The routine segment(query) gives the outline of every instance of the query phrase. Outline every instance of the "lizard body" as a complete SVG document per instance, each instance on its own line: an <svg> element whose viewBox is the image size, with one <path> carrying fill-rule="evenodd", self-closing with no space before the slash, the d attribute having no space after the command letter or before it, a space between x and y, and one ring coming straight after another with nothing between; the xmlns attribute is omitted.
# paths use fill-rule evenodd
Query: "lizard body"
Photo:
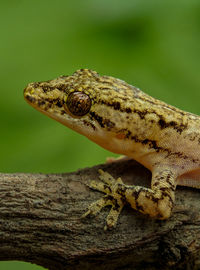
<svg viewBox="0 0 200 270"><path fill-rule="evenodd" d="M119 177L116 181L106 172L100 171L100 178L102 182L91 181L91 187L105 193L104 197L91 205L85 215L98 213L105 205L112 205L111 210L107 218L107 227L115 226L121 210L127 201L133 208L143 213L159 219L165 219L169 217L175 200L174 192L177 184L193 187L200 188L200 117L191 113L183 111L154 98L121 80L107 76L100 76L97 72L86 69L80 69L70 76L62 76L50 81L31 83L24 89L24 96L27 102L35 108L45 114L87 137L107 150L133 158L152 171L151 189L138 186L126 186Z"/></svg>

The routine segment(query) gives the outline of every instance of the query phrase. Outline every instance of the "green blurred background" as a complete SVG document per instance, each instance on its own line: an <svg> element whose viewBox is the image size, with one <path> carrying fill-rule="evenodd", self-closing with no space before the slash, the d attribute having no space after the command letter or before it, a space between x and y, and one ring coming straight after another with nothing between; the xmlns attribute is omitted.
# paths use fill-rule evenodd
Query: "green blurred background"
<svg viewBox="0 0 200 270"><path fill-rule="evenodd" d="M60 75L72 74L76 69L83 68L94 69L100 73L120 78L139 87L149 94L188 111L200 114L199 101L200 71L200 1L169 0L165 1L121 0L80 0L74 1L60 0L56 1L48 0L36 0L32 1L18 0L1 0L0 5L0 94L0 120L1 127L0 140L1 144L0 167L0 172L40 172L44 173L61 172L67 172L104 162L106 157L113 155L79 135L56 122L48 118L27 105L23 98L23 88L30 82L52 79ZM0 262L0 269L44 269L27 263L13 262Z"/></svg>

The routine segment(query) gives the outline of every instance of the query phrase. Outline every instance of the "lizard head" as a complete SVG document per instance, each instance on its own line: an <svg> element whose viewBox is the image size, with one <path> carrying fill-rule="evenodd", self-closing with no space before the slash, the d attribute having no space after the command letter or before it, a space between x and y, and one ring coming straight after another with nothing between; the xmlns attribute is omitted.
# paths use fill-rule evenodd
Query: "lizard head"
<svg viewBox="0 0 200 270"><path fill-rule="evenodd" d="M118 131L118 126L123 130L123 114L130 114L130 105L129 103L132 96L137 95L139 90L118 79L107 76L100 76L97 72L86 69L80 69L70 76L61 76L55 79L47 81L28 84L24 91L24 98L29 104L41 112L54 119L60 122L66 126L84 135L97 143L103 147L111 150L108 144L108 138L112 139L116 134L123 134ZM118 138L125 136L127 124L125 124L123 136L119 135ZM129 107L123 108L125 104Z"/></svg>

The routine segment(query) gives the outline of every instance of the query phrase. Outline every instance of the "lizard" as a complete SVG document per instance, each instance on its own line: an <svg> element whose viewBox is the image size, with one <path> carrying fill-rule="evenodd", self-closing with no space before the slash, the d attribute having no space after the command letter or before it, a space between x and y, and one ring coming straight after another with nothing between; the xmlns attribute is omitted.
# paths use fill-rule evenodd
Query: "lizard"
<svg viewBox="0 0 200 270"><path fill-rule="evenodd" d="M175 200L175 190L177 185L187 186L200 189L200 116L184 111L152 97L135 87L122 80L109 76L101 76L95 71L87 69L79 69L69 76L61 76L52 80L30 83L24 90L24 99L32 106L39 111L81 134L85 136L102 147L112 152L124 155L137 161L152 172L151 188L124 184L121 178L115 179L107 172L99 170L101 181L91 181L89 186L105 194L102 198L92 203L82 216L95 215L105 206L111 206L111 210L107 216L105 229L115 227L122 208L127 202L134 209L153 218L163 220L170 217Z"/></svg>

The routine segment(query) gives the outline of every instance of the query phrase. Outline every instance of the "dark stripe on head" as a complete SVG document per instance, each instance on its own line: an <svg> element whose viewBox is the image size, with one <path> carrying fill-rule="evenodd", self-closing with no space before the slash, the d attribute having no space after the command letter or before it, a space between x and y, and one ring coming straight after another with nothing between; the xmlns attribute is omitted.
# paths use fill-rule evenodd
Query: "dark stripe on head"
<svg viewBox="0 0 200 270"><path fill-rule="evenodd" d="M93 130L96 130L96 127L91 123L85 120L83 120L84 125L92 127Z"/></svg>
<svg viewBox="0 0 200 270"><path fill-rule="evenodd" d="M94 118L99 124L102 128L108 128L106 129L111 130L114 126L115 128L115 123L106 118L104 118L95 113L96 112L91 111L90 113L90 117L93 121Z"/></svg>
<svg viewBox="0 0 200 270"><path fill-rule="evenodd" d="M33 97L29 95L25 95L25 97L28 101L32 103L36 103L37 100Z"/></svg>
<svg viewBox="0 0 200 270"><path fill-rule="evenodd" d="M112 103L104 101L105 100L99 100L99 103L105 105L121 112L125 112L129 114L129 113L133 113L137 114L140 118L140 119L144 119L146 115L150 114L154 114L161 119L158 120L158 124L160 128L160 129L164 129L170 127L174 129L179 133L181 134L187 127L187 124L178 123L174 121L167 122L163 117L163 116L158 114L156 111L152 110L146 110L148 109L140 110L142 111L133 108L127 107L122 108L120 104L120 102L112 102Z"/></svg>

